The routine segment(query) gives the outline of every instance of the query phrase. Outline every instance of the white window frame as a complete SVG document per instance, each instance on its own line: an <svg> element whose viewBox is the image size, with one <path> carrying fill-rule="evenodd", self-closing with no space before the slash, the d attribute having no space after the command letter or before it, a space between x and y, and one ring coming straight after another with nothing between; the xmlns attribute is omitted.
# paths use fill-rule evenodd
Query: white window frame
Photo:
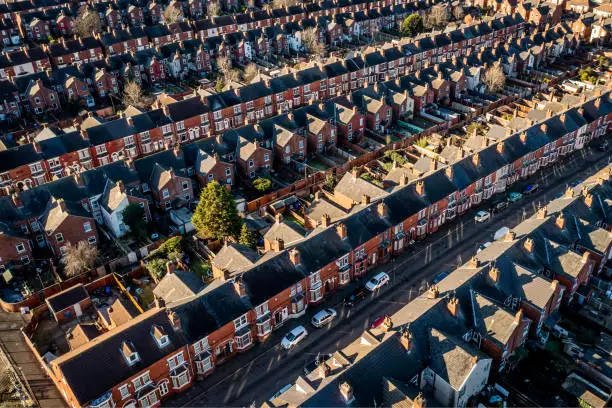
<svg viewBox="0 0 612 408"><path fill-rule="evenodd" d="M235 331L238 331L249 324L248 319L248 315L246 312L245 314L239 317L234 320Z"/></svg>

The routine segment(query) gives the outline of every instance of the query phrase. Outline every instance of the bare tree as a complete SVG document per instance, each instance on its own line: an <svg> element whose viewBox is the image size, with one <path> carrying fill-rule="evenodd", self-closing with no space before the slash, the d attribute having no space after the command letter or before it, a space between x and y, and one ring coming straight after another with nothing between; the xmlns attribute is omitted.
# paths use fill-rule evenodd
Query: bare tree
<svg viewBox="0 0 612 408"><path fill-rule="evenodd" d="M458 5L453 8L452 13L453 16L456 21L462 21L465 15L465 11L463 7L464 6Z"/></svg>
<svg viewBox="0 0 612 408"><path fill-rule="evenodd" d="M216 63L218 69L221 74L225 76L232 68L232 63L230 58L228 57L221 57L217 58Z"/></svg>
<svg viewBox="0 0 612 408"><path fill-rule="evenodd" d="M313 28L308 28L302 31L301 40L302 38L302 44L308 51L314 55L319 56L323 56L325 53L325 44L321 43L315 29Z"/></svg>
<svg viewBox="0 0 612 408"><path fill-rule="evenodd" d="M216 1L210 1L212 2L208 2L206 7L207 9L207 13L208 17L219 16L221 13L221 9L218 2Z"/></svg>
<svg viewBox="0 0 612 408"><path fill-rule="evenodd" d="M182 18L182 14L180 10L171 2L166 8L163 13L164 21L167 24L172 24L177 22Z"/></svg>
<svg viewBox="0 0 612 408"><path fill-rule="evenodd" d="M258 75L259 71L257 65L253 63L249 63L245 68L244 73L244 82L249 83Z"/></svg>
<svg viewBox="0 0 612 408"><path fill-rule="evenodd" d="M123 91L123 103L125 107L132 105L139 108L144 108L148 106L151 102L147 96L143 92L141 86L137 82L129 80L125 84Z"/></svg>
<svg viewBox="0 0 612 408"><path fill-rule="evenodd" d="M70 246L65 257L60 261L64 264L65 270L64 268L65 275L69 277L76 276L89 271L94 267L98 255L98 251L97 247L91 245L81 240L76 246Z"/></svg>
<svg viewBox="0 0 612 408"><path fill-rule="evenodd" d="M503 70L499 64L496 64L486 70L484 74L483 81L486 86L490 92L499 92L503 87L506 81L506 77Z"/></svg>
<svg viewBox="0 0 612 408"><path fill-rule="evenodd" d="M434 5L430 10L428 14L425 19L425 25L430 28L439 28L444 26L448 23L450 16L450 12L448 7L441 5Z"/></svg>
<svg viewBox="0 0 612 408"><path fill-rule="evenodd" d="M99 14L95 11L90 10L87 6L81 6L78 11L77 18L75 24L75 32L78 36L83 37L90 37L97 33L101 32L102 28L101 20Z"/></svg>

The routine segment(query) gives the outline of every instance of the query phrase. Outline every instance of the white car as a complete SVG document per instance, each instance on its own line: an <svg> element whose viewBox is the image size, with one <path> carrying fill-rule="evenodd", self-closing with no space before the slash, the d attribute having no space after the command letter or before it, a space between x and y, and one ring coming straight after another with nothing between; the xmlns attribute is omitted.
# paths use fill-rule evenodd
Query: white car
<svg viewBox="0 0 612 408"><path fill-rule="evenodd" d="M307 336L307 330L302 326L297 326L284 336L281 342L282 347L288 350L295 346Z"/></svg>
<svg viewBox="0 0 612 408"><path fill-rule="evenodd" d="M478 248L477 253L479 253L488 247L493 243L489 241L483 244Z"/></svg>
<svg viewBox="0 0 612 408"><path fill-rule="evenodd" d="M322 310L315 314L311 320L312 325L318 328L322 327L334 320L337 315L335 309L327 308Z"/></svg>
<svg viewBox="0 0 612 408"><path fill-rule="evenodd" d="M475 222L480 223L484 222L490 219L490 213L487 211L482 210L477 212L474 218L475 220Z"/></svg>
<svg viewBox="0 0 612 408"><path fill-rule="evenodd" d="M373 292L374 291L380 288L389 283L390 279L388 275L384 272L380 272L368 281L365 286L366 289Z"/></svg>

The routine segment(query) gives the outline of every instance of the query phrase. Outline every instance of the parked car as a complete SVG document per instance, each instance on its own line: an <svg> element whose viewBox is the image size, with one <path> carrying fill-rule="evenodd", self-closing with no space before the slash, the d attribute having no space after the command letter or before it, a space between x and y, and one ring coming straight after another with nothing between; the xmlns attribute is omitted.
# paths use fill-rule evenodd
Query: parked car
<svg viewBox="0 0 612 408"><path fill-rule="evenodd" d="M488 211L482 210L477 212L474 218L476 223L482 223L490 219L490 214Z"/></svg>
<svg viewBox="0 0 612 408"><path fill-rule="evenodd" d="M444 271L439 274L432 280L432 284L436 284L443 280L443 279L449 275L452 271Z"/></svg>
<svg viewBox="0 0 612 408"><path fill-rule="evenodd" d="M269 399L269 401L272 401L277 398L288 390L292 387L292 384L288 384L284 386Z"/></svg>
<svg viewBox="0 0 612 408"><path fill-rule="evenodd" d="M529 195L537 191L539 187L540 186L536 183L533 184L529 185L528 185L523 192L524 195Z"/></svg>
<svg viewBox="0 0 612 408"><path fill-rule="evenodd" d="M372 278L366 283L365 288L372 292L383 287L384 286L389 283L390 279L388 275L384 272L380 272Z"/></svg>
<svg viewBox="0 0 612 408"><path fill-rule="evenodd" d="M374 329L379 327L385 320L385 316L378 316L370 325L370 329Z"/></svg>
<svg viewBox="0 0 612 408"><path fill-rule="evenodd" d="M360 287L356 289L344 299L344 304L348 307L352 307L363 300L367 296L368 292L362 287Z"/></svg>
<svg viewBox="0 0 612 408"><path fill-rule="evenodd" d="M324 362L328 361L332 356L331 352L328 354L319 354L315 359L310 362L304 367L304 371L305 375L307 375L316 370L318 366Z"/></svg>
<svg viewBox="0 0 612 408"><path fill-rule="evenodd" d="M479 253L488 247L493 243L489 241L483 244L477 249L477 253Z"/></svg>
<svg viewBox="0 0 612 408"><path fill-rule="evenodd" d="M281 342L282 347L288 350L294 347L306 337L308 333L306 329L302 326L297 326L284 336Z"/></svg>
<svg viewBox="0 0 612 408"><path fill-rule="evenodd" d="M522 198L522 194L518 192L511 192L508 197L508 200L510 203L518 201Z"/></svg>
<svg viewBox="0 0 612 408"><path fill-rule="evenodd" d="M503 239L510 230L508 227L505 226L500 228L493 234L493 240L496 241Z"/></svg>
<svg viewBox="0 0 612 408"><path fill-rule="evenodd" d="M506 209L509 205L508 201L499 201L501 202L494 203L491 209L492 212L497 213L502 211Z"/></svg>
<svg viewBox="0 0 612 408"><path fill-rule="evenodd" d="M603 141L602 143L598 144L597 149L598 150L602 152L606 152L607 151L609 146L608 141Z"/></svg>
<svg viewBox="0 0 612 408"><path fill-rule="evenodd" d="M327 308L322 310L317 313L312 317L311 322L315 327L319 328L324 326L334 320L337 315L336 310L329 308Z"/></svg>

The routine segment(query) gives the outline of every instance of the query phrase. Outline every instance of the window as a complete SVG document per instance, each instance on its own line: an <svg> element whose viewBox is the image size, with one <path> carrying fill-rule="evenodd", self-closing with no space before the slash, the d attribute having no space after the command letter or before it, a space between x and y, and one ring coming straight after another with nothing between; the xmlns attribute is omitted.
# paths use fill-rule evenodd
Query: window
<svg viewBox="0 0 612 408"><path fill-rule="evenodd" d="M142 408L148 408L155 405L159 401L155 390L154 390L150 392L150 393L139 399Z"/></svg>
<svg viewBox="0 0 612 408"><path fill-rule="evenodd" d="M226 176L231 176L231 170L230 168L226 168L225 171Z"/></svg>
<svg viewBox="0 0 612 408"><path fill-rule="evenodd" d="M122 400L130 396L130 393L127 384L123 384L119 389Z"/></svg>
<svg viewBox="0 0 612 408"><path fill-rule="evenodd" d="M21 253L25 251L25 245L22 243L18 244L16 246L17 253Z"/></svg>
<svg viewBox="0 0 612 408"><path fill-rule="evenodd" d="M162 196L164 199L169 197L170 194L169 193L168 189L164 189L162 192Z"/></svg>
<svg viewBox="0 0 612 408"><path fill-rule="evenodd" d="M172 370L181 365L185 362L183 354L183 352L181 352L176 354L167 360L168 362L169 370Z"/></svg>
<svg viewBox="0 0 612 408"><path fill-rule="evenodd" d="M235 330L237 331L248 324L247 314L245 314L240 317L234 320Z"/></svg>
<svg viewBox="0 0 612 408"><path fill-rule="evenodd" d="M208 175L208 179L209 183L211 181L213 181L214 177L215 176L211 173L209 173Z"/></svg>
<svg viewBox="0 0 612 408"><path fill-rule="evenodd" d="M96 237L92 236L90 237L88 237L88 244L91 245L95 245L97 241L96 242Z"/></svg>
<svg viewBox="0 0 612 408"><path fill-rule="evenodd" d="M163 381L165 382L160 383L159 387L159 391L161 396L165 396L168 392L169 390L167 381Z"/></svg>
<svg viewBox="0 0 612 408"><path fill-rule="evenodd" d="M172 381L174 390L175 389L180 389L184 387L185 385L189 383L189 371L185 369L185 370L176 376L172 376Z"/></svg>
<svg viewBox="0 0 612 408"><path fill-rule="evenodd" d="M59 248L60 252L60 253L62 257L66 255L67 251L67 247L65 246L63 246Z"/></svg>
<svg viewBox="0 0 612 408"><path fill-rule="evenodd" d="M208 356L200 361L196 361L197 370L199 374L203 374L212 369L212 360L211 356Z"/></svg>
<svg viewBox="0 0 612 408"><path fill-rule="evenodd" d="M267 152L264 156L264 161L267 162L269 161L269 155Z"/></svg>
<svg viewBox="0 0 612 408"><path fill-rule="evenodd" d="M249 168L255 167L254 166L254 161L251 159L250 158L248 165L249 163Z"/></svg>
<svg viewBox="0 0 612 408"><path fill-rule="evenodd" d="M182 187L184 191L189 189L189 182L185 181L182 182Z"/></svg>
<svg viewBox="0 0 612 408"><path fill-rule="evenodd" d="M58 243L64 242L63 234L61 233L57 233L55 236L57 244Z"/></svg>
<svg viewBox="0 0 612 408"><path fill-rule="evenodd" d="M150 375L150 374L147 370L147 372L132 380L134 386L136 392L151 382Z"/></svg>
<svg viewBox="0 0 612 408"><path fill-rule="evenodd" d="M29 256L25 255L26 256L22 256L20 259L22 263L22 264L26 265L24 264L29 264L30 262Z"/></svg>
<svg viewBox="0 0 612 408"><path fill-rule="evenodd" d="M251 343L251 333L250 331L244 334L245 335L235 337L236 348L239 349L244 349L250 345Z"/></svg>
<svg viewBox="0 0 612 408"><path fill-rule="evenodd" d="M299 149L303 149L304 144L302 140L300 140L298 144L299 148Z"/></svg>
<svg viewBox="0 0 612 408"><path fill-rule="evenodd" d="M90 232L92 229L91 224L90 222L86 222L83 224L84 228L84 232Z"/></svg>
<svg viewBox="0 0 612 408"><path fill-rule="evenodd" d="M202 353L208 350L209 346L208 345L208 339L204 338L194 344L194 354L197 356Z"/></svg>

